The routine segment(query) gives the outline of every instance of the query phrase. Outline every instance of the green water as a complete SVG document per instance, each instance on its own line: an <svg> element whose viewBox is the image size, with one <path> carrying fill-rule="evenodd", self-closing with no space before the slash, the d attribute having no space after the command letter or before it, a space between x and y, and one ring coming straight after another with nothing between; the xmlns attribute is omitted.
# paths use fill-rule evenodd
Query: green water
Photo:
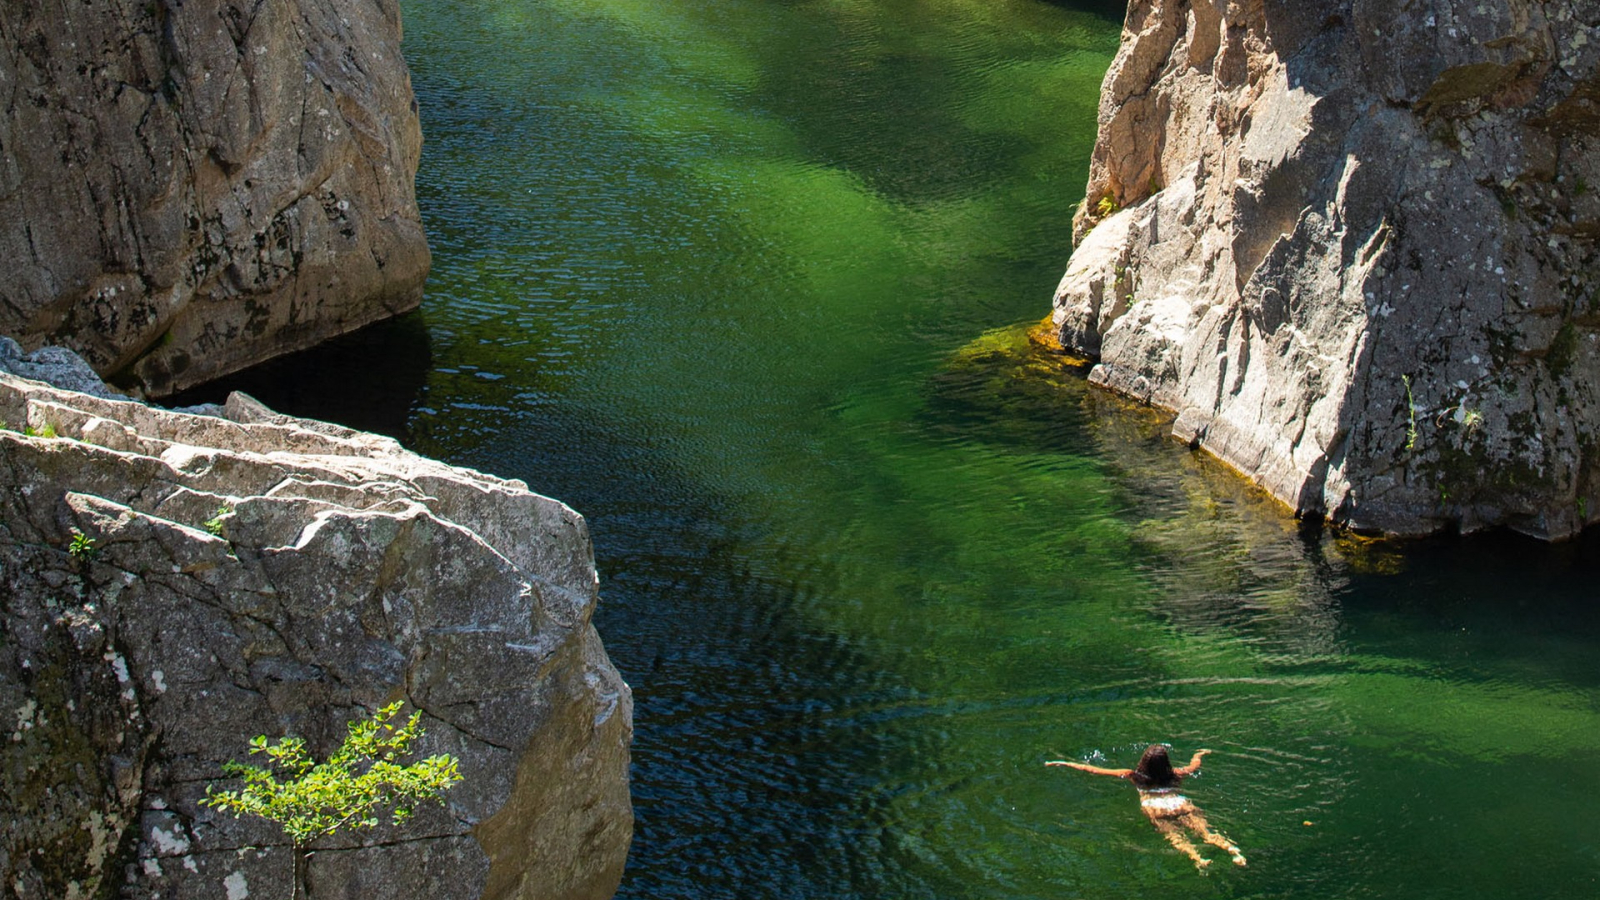
<svg viewBox="0 0 1600 900"><path fill-rule="evenodd" d="M1120 8L1037 0L406 0L407 42L427 140L419 192L436 259L422 316L357 339L358 371L301 374L316 394L331 376L359 386L337 418L385 423L419 450L526 481L586 513L595 533L604 600L596 622L636 694L636 840L620 896L632 898L1480 897L1594 895L1600 878L1600 827L1586 812L1600 790L1600 547L1487 539L1385 548L1303 529L1230 475L1166 439L1162 419L1086 388L1081 375L1029 350L1022 331L1043 316L1069 252L1070 207L1082 194L1100 79L1117 44ZM1188 791L1251 860L1201 875L1142 819L1128 785L1041 765L1060 756L1127 766L1155 740L1216 750Z"/></svg>

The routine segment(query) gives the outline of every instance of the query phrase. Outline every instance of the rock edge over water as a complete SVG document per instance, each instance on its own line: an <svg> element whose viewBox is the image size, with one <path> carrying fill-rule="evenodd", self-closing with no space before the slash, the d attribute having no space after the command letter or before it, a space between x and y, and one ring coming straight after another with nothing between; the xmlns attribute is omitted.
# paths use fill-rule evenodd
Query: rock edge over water
<svg viewBox="0 0 1600 900"><path fill-rule="evenodd" d="M101 374L153 396L163 396L412 308L419 303L430 260L413 190L421 143L416 105L401 51L400 10L395 0L355 3L303 0L263 3L240 0L33 0L0 6L0 258L0 329L30 348L52 343L78 351Z"/></svg>
<svg viewBox="0 0 1600 900"><path fill-rule="evenodd" d="M197 804L228 760L245 758L251 735L297 733L322 757L342 738L346 722L397 699L424 713L425 753L450 752L460 760L464 781L405 826L322 840L308 871L314 896L603 900L617 889L632 834L628 773L632 701L591 624L598 584L585 522L578 514L521 484L424 459L388 439L274 413L240 393L221 407L182 413L59 389L8 374L34 363L74 369L63 353L21 360L14 342L0 343L0 545L0 708L5 718L0 758L0 874L8 897L287 897L292 864L282 832L260 820L239 820Z"/></svg>
<svg viewBox="0 0 1600 900"><path fill-rule="evenodd" d="M1566 538L1600 517L1600 94L1600 5L1590 0L1455 2L1132 0L1120 52L1107 73L1086 201L1076 217L1078 244L1056 297L1053 318L1064 346L1097 359L1091 380L1176 412L1175 434L1232 464L1300 512L1355 527L1409 535L1505 525L1547 539Z"/></svg>

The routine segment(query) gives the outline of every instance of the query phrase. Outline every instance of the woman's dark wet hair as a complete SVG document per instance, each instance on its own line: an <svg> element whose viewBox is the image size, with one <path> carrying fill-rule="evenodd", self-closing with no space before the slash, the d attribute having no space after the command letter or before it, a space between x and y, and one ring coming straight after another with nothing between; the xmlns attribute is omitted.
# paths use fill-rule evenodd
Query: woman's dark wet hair
<svg viewBox="0 0 1600 900"><path fill-rule="evenodd" d="M1172 767L1166 746L1160 744L1152 744L1145 751L1129 778L1137 787L1146 789L1172 787L1178 785L1182 778Z"/></svg>

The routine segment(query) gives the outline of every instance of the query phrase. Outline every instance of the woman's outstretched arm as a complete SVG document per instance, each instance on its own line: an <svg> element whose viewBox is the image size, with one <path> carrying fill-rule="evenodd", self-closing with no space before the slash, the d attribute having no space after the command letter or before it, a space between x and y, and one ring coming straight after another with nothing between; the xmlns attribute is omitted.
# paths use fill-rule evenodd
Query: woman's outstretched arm
<svg viewBox="0 0 1600 900"><path fill-rule="evenodd" d="M1105 768L1078 762L1059 760L1045 762L1045 766L1052 766L1069 767L1094 774L1118 777L1126 777L1132 774L1132 769L1117 769Z"/></svg>
<svg viewBox="0 0 1600 900"><path fill-rule="evenodd" d="M1174 769L1177 775L1181 777L1186 777L1192 774L1200 768L1202 757L1212 751L1208 749L1197 750L1188 765Z"/></svg>

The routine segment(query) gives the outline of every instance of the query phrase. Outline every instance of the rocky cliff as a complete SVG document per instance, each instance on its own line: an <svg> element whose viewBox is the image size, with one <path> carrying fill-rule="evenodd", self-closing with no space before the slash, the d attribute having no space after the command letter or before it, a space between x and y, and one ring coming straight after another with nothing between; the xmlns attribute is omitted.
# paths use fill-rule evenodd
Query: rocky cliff
<svg viewBox="0 0 1600 900"><path fill-rule="evenodd" d="M1121 49L1106 78L1087 197L1076 218L1078 242L1052 314L1063 344L1096 359L1092 380L1177 412L1175 434L1225 459L1300 512L1363 528L1404 534L1505 525L1549 539L1566 537L1600 517L1600 7L1594 0L1426 0L1404 4L1370 0L1131 0Z"/></svg>
<svg viewBox="0 0 1600 900"><path fill-rule="evenodd" d="M417 457L391 440L279 415L236 393L224 407L187 413L62 390L4 372L93 380L85 366L58 350L20 359L15 343L0 341L0 716L0 880L7 895L22 898L286 898L293 869L282 832L260 820L239 820L197 804L209 785L227 786L220 763L245 758L252 735L301 734L321 757L343 736L346 722L395 699L424 712L425 753L450 752L460 760L464 782L448 792L448 807L424 807L408 826L322 840L308 867L312 897L601 899L615 892L632 832L627 775L632 701L590 623L598 585L584 520L567 507L510 482Z"/></svg>
<svg viewBox="0 0 1600 900"><path fill-rule="evenodd" d="M310 0L264 3L241 0L33 0L0 4L0 258L0 328L30 348L51 342L75 349L101 373L154 395L167 394L416 306L430 262L412 189L421 143L416 108L401 51L397 0L351 3Z"/></svg>

